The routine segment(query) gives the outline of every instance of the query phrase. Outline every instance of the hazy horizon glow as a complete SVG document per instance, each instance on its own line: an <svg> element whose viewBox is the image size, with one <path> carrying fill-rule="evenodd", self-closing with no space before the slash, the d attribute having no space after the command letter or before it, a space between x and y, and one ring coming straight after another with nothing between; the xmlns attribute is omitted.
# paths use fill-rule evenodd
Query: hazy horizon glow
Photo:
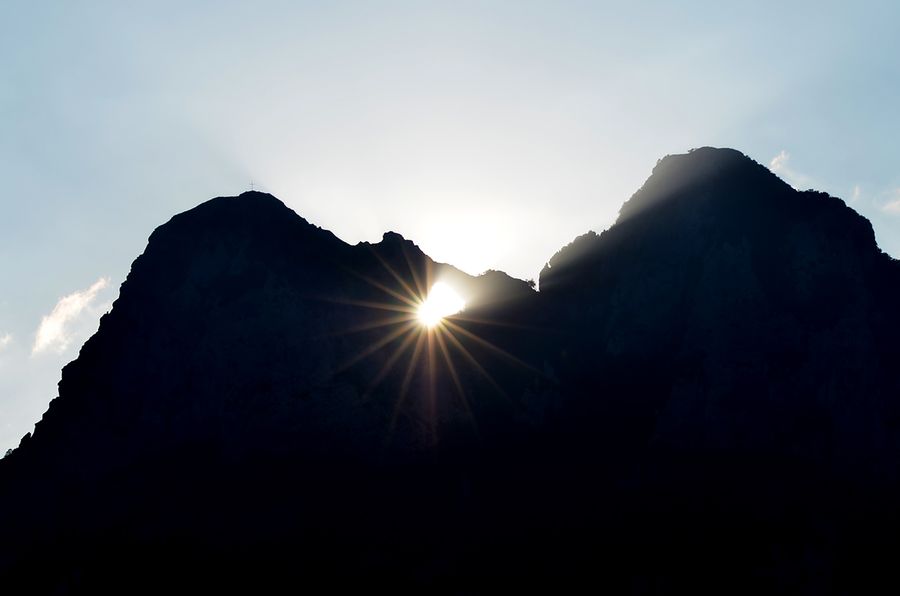
<svg viewBox="0 0 900 596"><path fill-rule="evenodd" d="M0 256L4 280L0 304L0 450L16 445L54 396L62 365L73 358L154 229L175 214L215 196L238 194L254 184L349 243L376 242L390 229L414 241L430 256L474 274L490 268L533 280L549 257L580 233L609 227L622 204L644 181L659 157L701 146L731 146L766 165L797 188L813 187L841 197L872 221L880 246L900 256L900 175L896 107L900 98L900 41L895 31L900 6L889 1L776 3L520 1L429 3L392 1L304 2L31 2L11 0L0 6L0 171L4 185ZM39 329L61 300L105 277L110 283L66 322L65 342L37 351Z"/></svg>

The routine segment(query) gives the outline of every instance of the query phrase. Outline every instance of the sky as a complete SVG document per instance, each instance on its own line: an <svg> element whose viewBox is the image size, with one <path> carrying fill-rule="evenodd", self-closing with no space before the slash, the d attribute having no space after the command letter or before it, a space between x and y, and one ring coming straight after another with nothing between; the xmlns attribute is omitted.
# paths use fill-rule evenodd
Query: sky
<svg viewBox="0 0 900 596"><path fill-rule="evenodd" d="M216 196L237 194L251 187L273 193L301 215L349 242L378 241L386 230L398 231L433 257L475 274L490 268L533 279L554 251L589 229L601 231L614 221L619 207L644 181L659 158L705 145L739 148L799 189L816 188L840 197L872 221L881 249L900 257L900 35L900 2L549 1L359 2L122 2L3 0L0 4L0 453L17 444L54 398L62 366L73 359L110 305L152 230L175 214Z"/></svg>

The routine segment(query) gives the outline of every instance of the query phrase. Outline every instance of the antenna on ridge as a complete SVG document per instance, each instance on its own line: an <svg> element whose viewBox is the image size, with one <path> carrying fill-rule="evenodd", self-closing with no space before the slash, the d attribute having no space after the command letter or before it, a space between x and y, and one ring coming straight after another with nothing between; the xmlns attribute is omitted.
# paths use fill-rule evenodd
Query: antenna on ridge
<svg viewBox="0 0 900 596"><path fill-rule="evenodd" d="M250 191L254 191L255 190L254 185L253 179L251 177L250 182Z"/></svg>

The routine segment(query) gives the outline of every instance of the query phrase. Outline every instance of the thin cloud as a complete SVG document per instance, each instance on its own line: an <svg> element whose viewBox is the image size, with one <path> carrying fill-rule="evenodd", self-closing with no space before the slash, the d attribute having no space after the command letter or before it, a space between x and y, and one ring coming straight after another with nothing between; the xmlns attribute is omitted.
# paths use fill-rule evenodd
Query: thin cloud
<svg viewBox="0 0 900 596"><path fill-rule="evenodd" d="M810 177L796 171L791 168L789 164L792 156L786 150L782 149L777 155L770 160L769 165L769 169L773 172L779 175L792 186L797 189L804 189L814 187L814 182Z"/></svg>
<svg viewBox="0 0 900 596"><path fill-rule="evenodd" d="M94 312L92 306L99 293L109 285L109 278L101 278L85 290L75 292L60 299L50 314L44 316L37 331L31 355L34 355L51 350L58 352L63 352L69 347L74 337L73 328L82 316Z"/></svg>
<svg viewBox="0 0 900 596"><path fill-rule="evenodd" d="M891 215L900 215L900 197L888 202L881 207L882 211ZM899 190L897 194L900 194Z"/></svg>
<svg viewBox="0 0 900 596"><path fill-rule="evenodd" d="M9 333L4 333L6 334L0 335L0 350L7 348L11 344L13 340L13 336Z"/></svg>
<svg viewBox="0 0 900 596"><path fill-rule="evenodd" d="M782 149L778 155L771 159L770 164L770 170L776 173L782 172L785 168L790 158L790 154Z"/></svg>

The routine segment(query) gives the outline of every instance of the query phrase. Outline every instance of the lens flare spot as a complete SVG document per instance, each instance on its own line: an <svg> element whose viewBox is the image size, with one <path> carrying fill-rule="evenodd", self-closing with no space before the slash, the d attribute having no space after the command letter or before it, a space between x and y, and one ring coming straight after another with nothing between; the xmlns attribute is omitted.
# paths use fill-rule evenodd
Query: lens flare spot
<svg viewBox="0 0 900 596"><path fill-rule="evenodd" d="M465 308L465 301L457 292L444 282L438 282L433 285L426 298L418 307L418 318L421 324L429 328L436 327L444 318L460 312Z"/></svg>

